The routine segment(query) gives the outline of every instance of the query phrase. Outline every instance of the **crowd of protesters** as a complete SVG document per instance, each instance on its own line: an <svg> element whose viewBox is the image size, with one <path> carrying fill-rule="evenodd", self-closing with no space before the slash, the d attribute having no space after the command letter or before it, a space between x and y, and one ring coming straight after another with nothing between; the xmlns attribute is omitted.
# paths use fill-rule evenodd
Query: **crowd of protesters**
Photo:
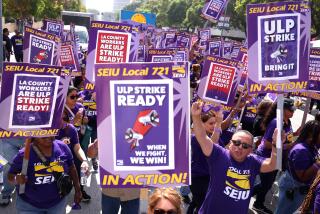
<svg viewBox="0 0 320 214"><path fill-rule="evenodd" d="M262 213L271 213L284 214L293 213L299 209L304 213L320 213L320 184L318 152L320 144L320 123L317 116L315 120L308 122L297 130L292 130L291 119L296 108L289 94L284 100L283 123L283 133L278 133L276 126L277 122L276 112L277 106L277 100L271 100L264 94L249 96L245 90L239 91L232 108L222 107L218 110L214 109L212 105L201 100L196 94L203 66L203 56L194 49L190 55L190 82L192 103L191 108L192 128L191 135L191 187L183 187L184 193L180 196L177 190L169 188L155 189L149 199L148 213L163 214L197 213L206 214L216 213L221 214L237 213L242 214L248 213L250 198L255 197L253 209ZM12 139L0 140L0 155L10 162L4 168L4 180L0 198L0 204L6 206L10 203L14 189L18 194L20 185L25 185L25 194L21 195L17 194L16 207L18 213L65 213L66 197L74 187L74 197L75 207L81 202L89 202L91 198L81 180L82 169L87 177L90 172L90 164L97 171L98 147L96 113L89 114L91 108L85 105L85 101L95 101L95 93L84 92L85 63L83 63L83 75L75 78L68 89L65 106L61 120L61 126L59 134L56 138L32 138L27 176L21 174L23 156L25 151L23 147L25 139ZM102 214L117 214L121 206L122 213L139 213L140 199L140 189L136 188L127 189L103 188L101 192L101 198ZM10 55L14 53L17 62L22 62L22 42L23 38L19 32L9 40L8 29L3 29L4 59L10 62ZM266 196L276 181L279 181L279 197L277 206L275 211L271 211ZM276 170L276 160L277 156L276 145L277 135L281 135L283 145L282 158L282 170ZM57 184L62 176L72 184L62 190ZM183 212L182 206L182 200L187 205ZM260 178L258 183L256 177Z"/></svg>

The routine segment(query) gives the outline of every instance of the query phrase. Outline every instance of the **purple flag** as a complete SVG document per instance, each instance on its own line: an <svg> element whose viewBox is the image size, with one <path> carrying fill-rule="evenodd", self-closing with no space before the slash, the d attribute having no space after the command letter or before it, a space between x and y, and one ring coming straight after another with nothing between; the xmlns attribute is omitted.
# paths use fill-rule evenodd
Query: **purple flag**
<svg viewBox="0 0 320 214"><path fill-rule="evenodd" d="M44 19L43 22L43 30L49 33L54 34L61 37L63 35L64 25L63 21L56 20Z"/></svg>
<svg viewBox="0 0 320 214"><path fill-rule="evenodd" d="M222 13L224 8L225 7L228 0L207 0L202 10L201 16L213 22L217 21Z"/></svg>

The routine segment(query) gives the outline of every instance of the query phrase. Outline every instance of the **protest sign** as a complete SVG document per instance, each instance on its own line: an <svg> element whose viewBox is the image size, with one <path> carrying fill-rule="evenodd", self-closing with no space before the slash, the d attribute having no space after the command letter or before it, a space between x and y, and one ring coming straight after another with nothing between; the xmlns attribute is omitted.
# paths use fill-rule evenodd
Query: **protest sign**
<svg viewBox="0 0 320 214"><path fill-rule="evenodd" d="M222 56L225 58L231 58L231 55L233 47L233 42L231 41L224 41L223 43L223 47Z"/></svg>
<svg viewBox="0 0 320 214"><path fill-rule="evenodd" d="M211 36L211 32L210 29L201 29L201 31L200 29L198 33L199 39L199 46L203 48L204 49L206 49L207 43Z"/></svg>
<svg viewBox="0 0 320 214"><path fill-rule="evenodd" d="M114 187L175 186L190 183L189 164L189 96L185 96L189 89L188 63L170 63L133 63L111 64L100 64L95 66L96 74L97 111L98 109L97 121L99 144L101 187Z"/></svg>
<svg viewBox="0 0 320 214"><path fill-rule="evenodd" d="M149 49L148 51L147 62L168 62L173 61L174 57L175 56L177 51L174 49Z"/></svg>
<svg viewBox="0 0 320 214"><path fill-rule="evenodd" d="M0 129L5 130L0 132L0 138L21 137L40 137L57 135L61 122L61 115L65 101L66 95L70 80L69 76L66 76L66 71L61 69L61 67L23 63L4 63L4 69L0 105L3 114L0 120Z"/></svg>
<svg viewBox="0 0 320 214"><path fill-rule="evenodd" d="M226 6L227 0L207 0L202 10L201 15L203 17L211 21L216 22L219 18L222 13L225 6Z"/></svg>
<svg viewBox="0 0 320 214"><path fill-rule="evenodd" d="M175 33L176 32L167 32L165 33L164 42L164 48L173 48L177 47L177 37Z"/></svg>
<svg viewBox="0 0 320 214"><path fill-rule="evenodd" d="M310 50L309 67L309 86L308 90L314 92L320 92L320 49L318 48L313 48Z"/></svg>
<svg viewBox="0 0 320 214"><path fill-rule="evenodd" d="M132 34L132 26L128 24L110 22L92 21L91 23L91 27L89 31L89 38L90 38L88 46L88 52L86 68L86 77L90 82L94 82L95 75L94 74L94 64L111 63L122 63L126 62L133 61L136 53L132 53L131 46L133 46L134 34Z"/></svg>
<svg viewBox="0 0 320 214"><path fill-rule="evenodd" d="M44 19L43 22L43 30L47 32L61 37L63 35L64 25L63 21L56 20Z"/></svg>
<svg viewBox="0 0 320 214"><path fill-rule="evenodd" d="M239 87L242 87L242 89L247 82L248 74L248 58L247 49L245 47L241 47L238 54L237 59L239 61L243 63L241 71L242 71L241 78L239 83Z"/></svg>
<svg viewBox="0 0 320 214"><path fill-rule="evenodd" d="M221 55L221 41L209 41L208 46L208 54L211 55L220 57Z"/></svg>
<svg viewBox="0 0 320 214"><path fill-rule="evenodd" d="M208 56L205 61L203 70L201 75L200 82L198 90L198 94L203 100L220 103L226 105L233 105L233 101L235 96L238 84L240 79L239 70L239 62L234 60L228 59L212 56Z"/></svg>
<svg viewBox="0 0 320 214"><path fill-rule="evenodd" d="M60 45L61 40L59 36L42 31L34 29L29 27L25 27L24 39L23 44L23 62L43 64L50 65L58 65L59 57L58 58L59 53Z"/></svg>
<svg viewBox="0 0 320 214"><path fill-rule="evenodd" d="M61 66L65 67L65 68L70 70L73 73L70 75L75 76L81 76L81 71L79 63L77 58L75 55L74 49L73 42L67 41L68 42L63 42L61 46L60 56L60 60Z"/></svg>
<svg viewBox="0 0 320 214"><path fill-rule="evenodd" d="M190 36L186 34L178 33L177 36L177 47L186 48L190 48L191 42Z"/></svg>
<svg viewBox="0 0 320 214"><path fill-rule="evenodd" d="M138 23L151 25L154 26L156 25L156 14L152 13L138 12L123 10L121 10L120 14L120 18L121 22L122 22L126 20L130 20Z"/></svg>
<svg viewBox="0 0 320 214"><path fill-rule="evenodd" d="M307 68L308 66L309 50L311 15L311 11L308 2L298 1L282 2L264 4L251 4L247 6L247 18L248 42L248 56L249 60L248 65L249 76L248 81L250 93L282 92L289 92L307 90L307 83L309 76Z"/></svg>

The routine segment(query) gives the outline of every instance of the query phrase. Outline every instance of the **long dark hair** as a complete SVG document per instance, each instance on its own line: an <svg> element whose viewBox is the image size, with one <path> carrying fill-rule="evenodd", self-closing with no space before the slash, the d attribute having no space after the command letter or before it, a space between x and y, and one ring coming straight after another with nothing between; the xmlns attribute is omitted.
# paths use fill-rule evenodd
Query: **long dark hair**
<svg viewBox="0 0 320 214"><path fill-rule="evenodd" d="M265 131L269 123L275 118L276 118L277 103L275 102L274 102L269 109L265 115L265 116L262 122L261 128Z"/></svg>
<svg viewBox="0 0 320 214"><path fill-rule="evenodd" d="M320 182L320 173L318 172L316 177L311 185L307 194L300 208L300 210L301 214L307 214L311 206L310 206L312 201L314 197L315 192L317 187Z"/></svg>
<svg viewBox="0 0 320 214"><path fill-rule="evenodd" d="M304 142L309 138L311 137L312 140L311 141L312 144L315 145L318 143L318 139L320 132L320 122L315 120L311 120L306 123L302 129L300 134L298 138L297 137L297 142Z"/></svg>

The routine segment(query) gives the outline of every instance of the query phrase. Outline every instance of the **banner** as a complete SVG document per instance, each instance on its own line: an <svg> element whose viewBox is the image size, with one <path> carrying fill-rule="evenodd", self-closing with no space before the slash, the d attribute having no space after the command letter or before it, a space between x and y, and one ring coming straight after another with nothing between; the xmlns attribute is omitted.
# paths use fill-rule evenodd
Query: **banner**
<svg viewBox="0 0 320 214"><path fill-rule="evenodd" d="M61 40L59 36L42 31L34 29L29 27L25 27L24 39L23 44L23 62L42 64L51 65L58 65L59 56L60 44Z"/></svg>
<svg viewBox="0 0 320 214"><path fill-rule="evenodd" d="M240 80L239 69L239 62L234 60L217 57L212 56L208 56L205 61L203 70L201 76L198 91L198 95L204 100L219 103L230 106L233 106L233 102L237 89L238 84Z"/></svg>
<svg viewBox="0 0 320 214"><path fill-rule="evenodd" d="M216 22L219 18L222 13L225 6L226 6L227 0L206 0L206 2L202 10L201 15L204 18L209 20L213 22Z"/></svg>
<svg viewBox="0 0 320 214"><path fill-rule="evenodd" d="M89 38L90 38L88 46L88 52L86 68L86 77L90 82L94 82L95 75L94 74L94 64L115 63L122 63L131 61L135 61L136 53L132 51L134 45L138 45L140 43L134 44L136 36L132 33L132 25L111 22L91 21L91 27L89 31Z"/></svg>
<svg viewBox="0 0 320 214"><path fill-rule="evenodd" d="M249 77L248 81L250 93L282 92L289 92L307 90L307 82L309 78L308 69L309 47L311 19L311 10L307 2L293 1L291 2L282 2L266 4L251 4L247 6L247 20L248 42L248 54L249 60L248 65Z"/></svg>
<svg viewBox="0 0 320 214"><path fill-rule="evenodd" d="M320 48L311 48L310 52L309 65L309 86L308 90L314 92L320 92Z"/></svg>
<svg viewBox="0 0 320 214"><path fill-rule="evenodd" d="M122 10L120 12L120 18L121 22L125 21L126 20L130 20L138 23L152 25L152 26L156 26L156 14L150 13L138 12Z"/></svg>
<svg viewBox="0 0 320 214"><path fill-rule="evenodd" d="M99 144L99 151L101 187L120 187L175 186L190 183L189 148L189 96L184 95L189 92L189 84L188 63L123 63L121 64L103 64L95 66L96 74L97 112L98 110L97 121Z"/></svg>
<svg viewBox="0 0 320 214"><path fill-rule="evenodd" d="M61 46L60 57L60 61L61 65L72 72L71 76L81 76L81 69L78 60L77 56L75 56L74 47L73 42L67 41L69 42L63 42Z"/></svg>
<svg viewBox="0 0 320 214"><path fill-rule="evenodd" d="M0 105L2 113L0 120L0 129L4 130L0 132L0 138L21 137L40 137L57 135L61 124L61 115L64 105L70 79L67 75L67 71L61 69L61 67L23 63L4 63L4 68Z"/></svg>
<svg viewBox="0 0 320 214"><path fill-rule="evenodd" d="M64 25L63 21L56 20L44 19L43 22L43 30L47 32L61 37L63 35Z"/></svg>

